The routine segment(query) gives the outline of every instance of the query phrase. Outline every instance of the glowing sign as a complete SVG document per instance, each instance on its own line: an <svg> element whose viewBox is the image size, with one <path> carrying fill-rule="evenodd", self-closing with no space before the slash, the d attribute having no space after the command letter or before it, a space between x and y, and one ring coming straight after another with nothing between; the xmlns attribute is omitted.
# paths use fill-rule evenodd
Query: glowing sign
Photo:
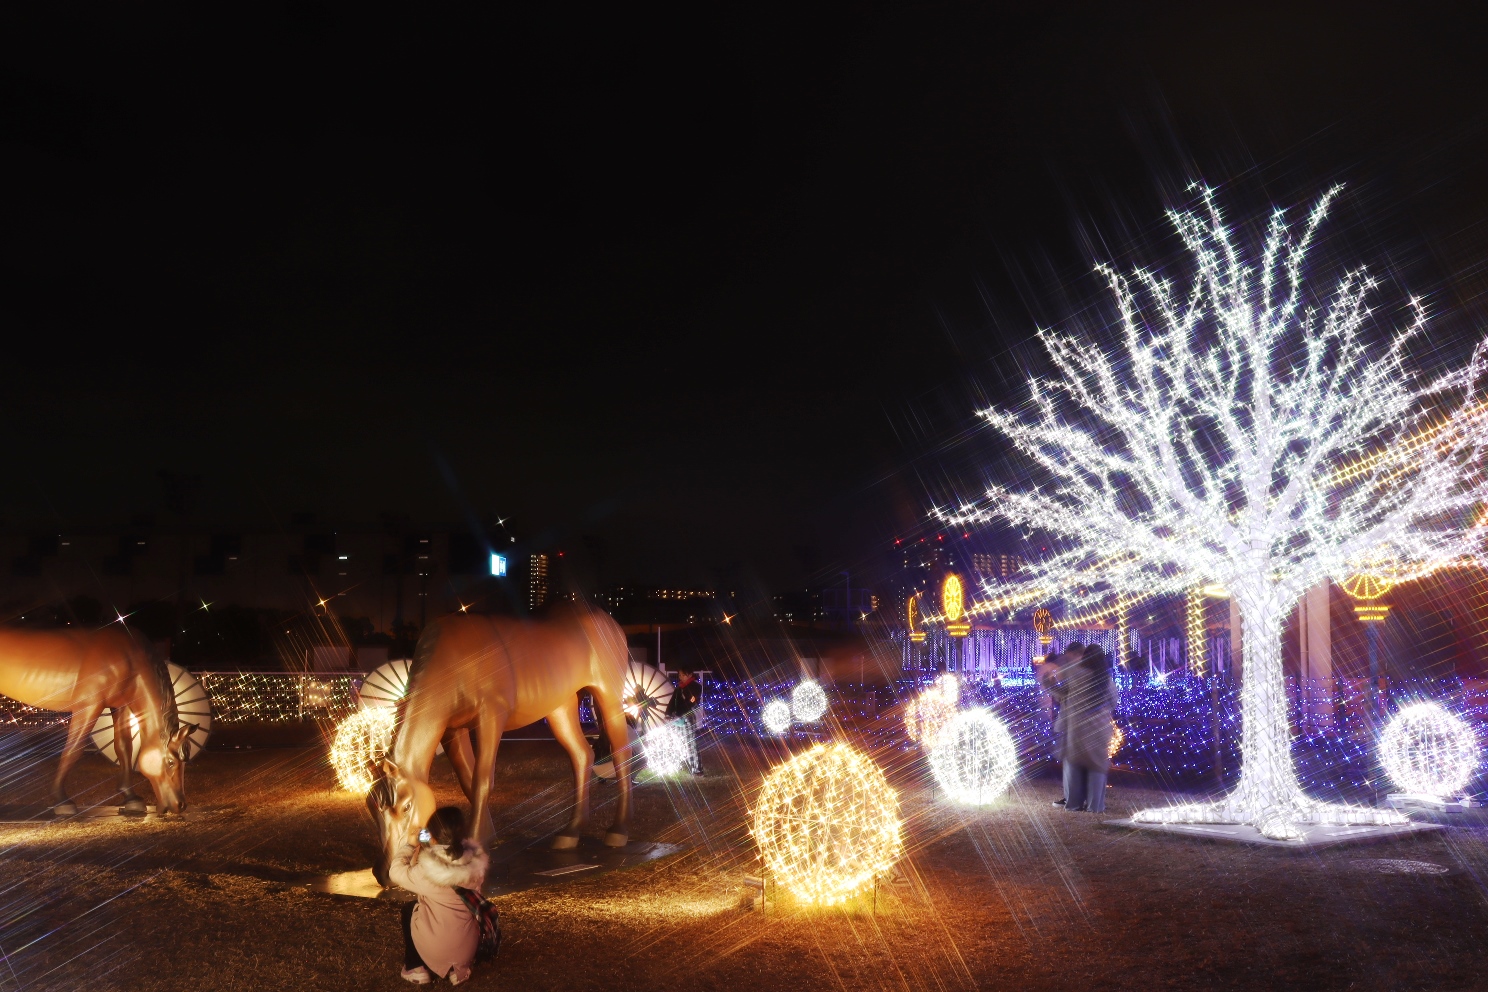
<svg viewBox="0 0 1488 992"><path fill-rule="evenodd" d="M497 577L505 577L507 574L507 559L504 555L493 553L490 556L490 575Z"/></svg>
<svg viewBox="0 0 1488 992"><path fill-rule="evenodd" d="M921 618L919 600L919 593L915 593L909 597L907 605L907 620L909 641L916 643L923 642L926 638L925 632L920 627Z"/></svg>

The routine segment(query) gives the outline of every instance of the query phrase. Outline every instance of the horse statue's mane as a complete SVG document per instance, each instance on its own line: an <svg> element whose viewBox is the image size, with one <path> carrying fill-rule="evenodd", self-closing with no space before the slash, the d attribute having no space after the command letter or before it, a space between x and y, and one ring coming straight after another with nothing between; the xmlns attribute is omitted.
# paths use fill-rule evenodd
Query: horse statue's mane
<svg viewBox="0 0 1488 992"><path fill-rule="evenodd" d="M425 627L416 644L413 658L410 663L405 689L402 697L396 705L394 723L389 742L389 754L393 753L403 721L407 701L411 694L418 678L433 655L439 637L441 626L437 621Z"/></svg>
<svg viewBox="0 0 1488 992"><path fill-rule="evenodd" d="M174 686L167 662L160 652L149 639L136 631L131 631L137 643L141 645L148 664L156 677L159 689L162 709L162 739L169 739L179 730L179 719Z"/></svg>

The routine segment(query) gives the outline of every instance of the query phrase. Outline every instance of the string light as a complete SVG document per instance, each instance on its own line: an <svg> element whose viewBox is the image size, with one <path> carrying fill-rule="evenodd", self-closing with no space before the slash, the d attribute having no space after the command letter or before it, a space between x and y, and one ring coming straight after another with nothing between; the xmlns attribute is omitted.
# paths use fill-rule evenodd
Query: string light
<svg viewBox="0 0 1488 992"><path fill-rule="evenodd" d="M994 801L1006 791L1017 772L1017 748L1004 723L986 709L973 709L956 714L939 732L930 753L930 765L937 783L954 801L969 805L985 805Z"/></svg>
<svg viewBox="0 0 1488 992"><path fill-rule="evenodd" d="M1275 210L1256 259L1225 223L1211 190L1201 190L1201 209L1168 214L1189 254L1192 279L1182 288L1163 273L1099 266L1116 300L1120 346L1112 350L1080 336L1040 332L1059 377L1032 385L1032 414L987 409L981 414L1050 480L1037 488L992 487L986 502L938 512L941 519L959 524L996 519L1053 534L1056 551L1028 572L1034 586L1059 587L1073 608L1109 607L1119 597L1173 594L1212 582L1227 588L1244 624L1243 717L1240 782L1224 800L1137 812L1137 821L1244 823L1273 839L1302 839L1305 824L1403 823L1396 812L1321 803L1303 794L1293 762L1281 646L1282 624L1303 592L1327 576L1348 574L1348 563L1363 552L1382 547L1419 573L1477 554L1485 529L1476 507L1488 500L1488 477L1478 470L1488 452L1488 420L1474 395L1488 370L1488 342L1480 343L1464 368L1432 378L1409 366L1410 343L1427 327L1424 305L1409 300L1410 321L1381 347L1371 319L1375 280L1356 268L1327 292L1304 290L1307 254L1339 188L1324 193L1299 229ZM1378 454L1429 432L1406 458Z"/></svg>
<svg viewBox="0 0 1488 992"><path fill-rule="evenodd" d="M1478 745L1470 728L1435 702L1421 702L1402 708L1390 722L1380 739L1379 748L1380 761L1392 781L1408 794L1439 799L1459 795L1478 764Z"/></svg>
<svg viewBox="0 0 1488 992"><path fill-rule="evenodd" d="M905 728L910 739L928 746L935 741L940 731L954 715L959 704L960 694L960 682L955 674L947 672L940 675L934 684L923 690L906 704L904 715Z"/></svg>
<svg viewBox="0 0 1488 992"><path fill-rule="evenodd" d="M1125 741L1125 733L1119 724L1113 721L1113 734L1108 749L1108 758L1113 759L1120 750Z"/></svg>
<svg viewBox="0 0 1488 992"><path fill-rule="evenodd" d="M688 763L689 753L688 735L678 721L672 721L652 728L642 736L641 742L648 769L656 776L667 777L677 774Z"/></svg>
<svg viewBox="0 0 1488 992"><path fill-rule="evenodd" d="M791 694L791 710L795 721L803 723L812 723L821 719L828 709L828 700L824 691L818 683L805 679L795 687Z"/></svg>
<svg viewBox="0 0 1488 992"><path fill-rule="evenodd" d="M761 711L761 722L767 731L775 735L783 734L790 729L792 718L791 705L784 700L776 698L765 704Z"/></svg>
<svg viewBox="0 0 1488 992"><path fill-rule="evenodd" d="M839 903L865 888L895 864L903 849L897 794L878 767L869 757L840 742L830 745L819 744L773 769L765 778L753 816L752 831L766 865L795 896L807 902L829 905Z"/></svg>
<svg viewBox="0 0 1488 992"><path fill-rule="evenodd" d="M353 712L339 723L331 746L330 760L342 789L364 796L375 781L369 765L380 762L390 750L396 710L384 707L369 707Z"/></svg>

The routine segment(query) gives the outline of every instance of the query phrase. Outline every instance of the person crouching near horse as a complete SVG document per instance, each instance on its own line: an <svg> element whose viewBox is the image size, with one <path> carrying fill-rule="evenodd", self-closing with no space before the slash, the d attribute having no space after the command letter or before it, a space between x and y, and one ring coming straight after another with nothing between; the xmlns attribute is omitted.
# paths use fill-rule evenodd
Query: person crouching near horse
<svg viewBox="0 0 1488 992"><path fill-rule="evenodd" d="M460 809L444 806L433 813L417 844L406 842L390 864L389 877L394 884L417 895L417 900L402 907L402 929L405 946L405 963L401 977L416 984L428 984L433 976L447 977L453 985L468 979L479 942L479 925L456 888L481 891L489 860L481 847L467 838L466 820Z"/></svg>

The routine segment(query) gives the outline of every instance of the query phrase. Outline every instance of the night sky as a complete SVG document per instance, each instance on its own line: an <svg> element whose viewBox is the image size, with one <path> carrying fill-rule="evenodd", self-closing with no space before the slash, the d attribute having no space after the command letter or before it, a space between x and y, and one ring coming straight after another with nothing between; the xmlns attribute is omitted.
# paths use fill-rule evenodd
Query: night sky
<svg viewBox="0 0 1488 992"><path fill-rule="evenodd" d="M597 553L600 581L798 584L877 570L893 537L922 533L932 503L1013 467L972 418L979 404L1025 400L1027 373L1045 370L1030 335L1040 323L1103 320L1093 260L1159 258L1174 248L1160 215L1197 178L1219 187L1234 215L1305 201L1336 180L1350 189L1336 216L1344 252L1431 299L1448 352L1484 326L1488 141L1481 31L1438 12L1183 4L1169 12L890 5L842 17L744 7L671 16L618 7L598 18L575 7L486 5L487 21L294 4L203 15L128 4L0 23L0 320L4 329L6 471L0 472L0 526L20 530L182 524L162 500L161 471L202 480L187 523L202 530L287 528L297 512L348 525L394 510L433 524L506 516L524 540Z"/></svg>

